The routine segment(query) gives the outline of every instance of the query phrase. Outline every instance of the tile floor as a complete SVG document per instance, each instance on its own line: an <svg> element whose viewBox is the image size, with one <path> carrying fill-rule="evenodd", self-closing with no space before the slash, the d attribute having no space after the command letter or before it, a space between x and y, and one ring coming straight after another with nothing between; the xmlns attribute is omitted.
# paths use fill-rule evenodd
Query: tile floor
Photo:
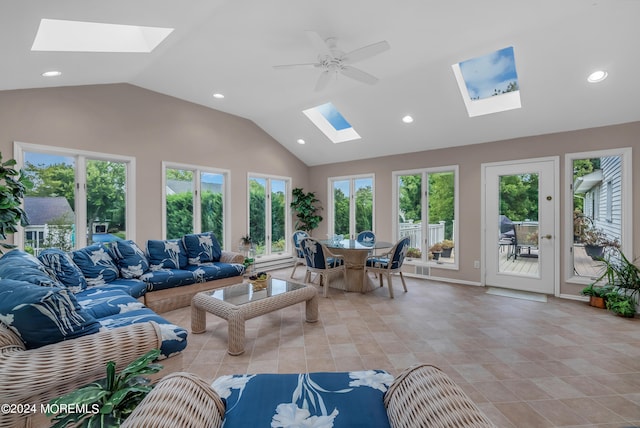
<svg viewBox="0 0 640 428"><path fill-rule="evenodd" d="M364 295L331 289L328 298L320 298L320 322L304 323L304 303L247 321L247 340L245 354L233 357L226 353L227 340L226 321L207 315L207 333L189 335L189 344L184 353L184 370L198 374L208 381L225 374L266 372L343 371L369 369L384 369L395 375L405 368L417 363L432 363L449 374L499 427L621 427L640 426L640 319L624 319L581 302L552 298L545 303L488 295L483 288L407 278L408 293L402 293L400 281L396 277L395 285L396 299L389 299L386 287ZM186 328L190 328L190 307L162 314L168 319ZM288 278L290 270L271 271L275 277ZM301 281L305 273L299 269L295 277Z"/></svg>

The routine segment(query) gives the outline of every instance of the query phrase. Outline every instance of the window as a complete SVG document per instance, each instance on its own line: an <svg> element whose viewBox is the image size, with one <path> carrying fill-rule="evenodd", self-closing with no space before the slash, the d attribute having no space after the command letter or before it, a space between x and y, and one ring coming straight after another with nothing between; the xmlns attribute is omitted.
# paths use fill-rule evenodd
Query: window
<svg viewBox="0 0 640 428"><path fill-rule="evenodd" d="M457 267L458 252L457 245L457 226L456 213L458 209L457 186L457 165L439 168L394 172L393 176L394 182L394 208L397 220L395 232L398 240L404 237L410 237L410 247L407 256L409 262L436 264L440 266Z"/></svg>
<svg viewBox="0 0 640 428"><path fill-rule="evenodd" d="M339 234L352 239L360 232L368 230L374 231L374 188L373 190L374 179L374 175L365 175L361 176L329 178L330 188L329 194L331 199L330 206L330 234Z"/></svg>
<svg viewBox="0 0 640 428"><path fill-rule="evenodd" d="M120 239L135 239L133 227L135 216L133 190L135 184L133 180L135 163L133 158L128 157L42 146L16 142L14 150L17 160L34 185L25 195L24 204L30 223L19 237L18 245L37 255L45 248L58 248L68 251L98 242L108 242Z"/></svg>
<svg viewBox="0 0 640 428"><path fill-rule="evenodd" d="M163 162L163 176L164 236L168 239L175 239L191 233L213 232L223 249L228 238L225 226L226 210L229 205L226 199L228 194L228 171L196 166L175 164Z"/></svg>
<svg viewBox="0 0 640 428"><path fill-rule="evenodd" d="M597 258L605 255L614 247L619 247L626 254L630 253L632 240L630 235L632 218L631 193L631 149L616 149L599 151L567 154L565 158L565 181L568 187L566 204L569 208L566 220L566 233L565 237L570 254L567 258L567 281L583 284L590 283L600 275L602 265Z"/></svg>
<svg viewBox="0 0 640 428"><path fill-rule="evenodd" d="M289 206L290 178L273 177L256 174L250 174L248 179L249 211L249 220L248 229L258 257L279 254L288 253L288 242L290 210Z"/></svg>

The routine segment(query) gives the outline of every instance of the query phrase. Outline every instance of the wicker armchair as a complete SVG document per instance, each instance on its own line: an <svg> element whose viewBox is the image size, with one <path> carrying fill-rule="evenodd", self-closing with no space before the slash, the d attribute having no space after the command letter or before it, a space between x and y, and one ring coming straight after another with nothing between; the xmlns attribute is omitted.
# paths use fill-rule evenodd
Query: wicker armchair
<svg viewBox="0 0 640 428"><path fill-rule="evenodd" d="M0 414L0 427L12 427L40 426L45 417L39 411L40 405L48 403L52 399L104 377L107 361L114 361L120 369L152 349L159 348L162 341L161 333L158 324L150 322L131 325L44 346L39 348L26 350L23 343L17 335L0 322L0 404L35 404L38 408L37 412L25 415L13 414ZM39 421L28 420L28 416Z"/></svg>
<svg viewBox="0 0 640 428"><path fill-rule="evenodd" d="M449 428L495 428L494 424L487 418L457 384L436 367L428 365L419 365L407 369L396 378L383 397L391 428L416 428L420 427ZM225 411L223 402L211 387L195 375L188 373L174 373L160 381L123 424L122 428L153 428L194 427L216 428L221 427Z"/></svg>

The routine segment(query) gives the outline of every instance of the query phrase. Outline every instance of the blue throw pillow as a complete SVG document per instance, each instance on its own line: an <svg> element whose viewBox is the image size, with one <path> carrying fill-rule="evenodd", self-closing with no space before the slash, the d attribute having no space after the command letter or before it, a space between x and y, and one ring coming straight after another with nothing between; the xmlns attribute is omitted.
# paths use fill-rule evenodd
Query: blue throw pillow
<svg viewBox="0 0 640 428"><path fill-rule="evenodd" d="M38 258L44 266L47 272L63 286L75 293L77 293L87 288L87 283L81 271L73 261L70 255L66 252L59 249L50 248L41 252Z"/></svg>
<svg viewBox="0 0 640 428"><path fill-rule="evenodd" d="M211 262L217 262L220 260L222 253L220 246L214 234L210 232L205 233L184 235L182 239L187 252L188 262L191 265L196 265Z"/></svg>
<svg viewBox="0 0 640 428"><path fill-rule="evenodd" d="M147 255L151 270L168 269L179 269L186 266L188 264L186 251L180 239L175 239L171 240L147 240Z"/></svg>
<svg viewBox="0 0 640 428"><path fill-rule="evenodd" d="M25 281L36 285L50 287L55 286L59 286L58 282L49 275L46 270L44 265L35 256L20 250L13 250L0 257L0 278L11 279L21 281Z"/></svg>
<svg viewBox="0 0 640 428"><path fill-rule="evenodd" d="M143 251L131 240L119 240L111 243L110 252L120 271L121 276L126 279L137 278L147 271L149 270L149 263Z"/></svg>
<svg viewBox="0 0 640 428"><path fill-rule="evenodd" d="M82 272L89 286L102 285L114 280L119 276L119 272L115 263L111 257L107 248L104 244L96 244L71 252L72 259Z"/></svg>
<svg viewBox="0 0 640 428"><path fill-rule="evenodd" d="M263 427L316 426L340 428L363 427L372 428L376 427L389 428L390 426L383 400L384 394L393 381L393 376L382 370L369 370L350 372L287 374L229 375L220 377L213 382L212 387L226 402L226 411L224 417L224 428L243 427Z"/></svg>
<svg viewBox="0 0 640 428"><path fill-rule="evenodd" d="M38 286L27 282L3 279L0 282L0 320L20 337L28 349L36 348L46 345L98 332L100 328L99 322L79 306L74 294L64 288Z"/></svg>

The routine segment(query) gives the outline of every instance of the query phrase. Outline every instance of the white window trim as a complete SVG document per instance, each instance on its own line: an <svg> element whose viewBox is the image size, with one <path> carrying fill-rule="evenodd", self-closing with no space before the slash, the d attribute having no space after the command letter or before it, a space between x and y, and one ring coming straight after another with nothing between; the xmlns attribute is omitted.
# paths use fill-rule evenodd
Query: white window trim
<svg viewBox="0 0 640 428"><path fill-rule="evenodd" d="M80 201L86 201L86 176L80 176L79 171L86 171L86 159L121 162L126 165L125 171L127 185L125 214L126 224L126 238L136 242L136 166L135 157L88 151L14 141L14 157L18 168L24 168L24 152L34 152L72 157L76 158L77 162L75 166L76 194L75 202L76 224L81 225L87 225L86 205ZM83 248L78 244L86 242L87 235L85 227L76 227L76 248ZM14 244L20 248L24 248L24 232L22 227L18 227L18 231L14 236Z"/></svg>
<svg viewBox="0 0 640 428"><path fill-rule="evenodd" d="M230 188L230 170L198 165L162 161L162 198L161 223L162 239L166 239L167 228L166 223L166 169L173 169L188 170L194 172L194 200L193 227L194 233L201 233L201 210L200 206L201 184L201 173L206 173L219 174L224 176L223 194L223 223L222 227L224 235L223 238L223 249L227 251L232 251L231 244L231 217L229 214L231 205Z"/></svg>
<svg viewBox="0 0 640 428"><path fill-rule="evenodd" d="M376 218L375 213L376 209L375 174L371 173L372 174L363 174L343 176L331 177L328 178L328 192L327 192L329 201L328 208L328 233L332 236L335 232L335 211L334 188L333 186L335 181L349 181L350 200L349 204L349 230L355 230L355 199L352 197L355 196L355 180L371 178L372 182L372 232L375 232ZM355 236L351 236L350 239L355 239Z"/></svg>

